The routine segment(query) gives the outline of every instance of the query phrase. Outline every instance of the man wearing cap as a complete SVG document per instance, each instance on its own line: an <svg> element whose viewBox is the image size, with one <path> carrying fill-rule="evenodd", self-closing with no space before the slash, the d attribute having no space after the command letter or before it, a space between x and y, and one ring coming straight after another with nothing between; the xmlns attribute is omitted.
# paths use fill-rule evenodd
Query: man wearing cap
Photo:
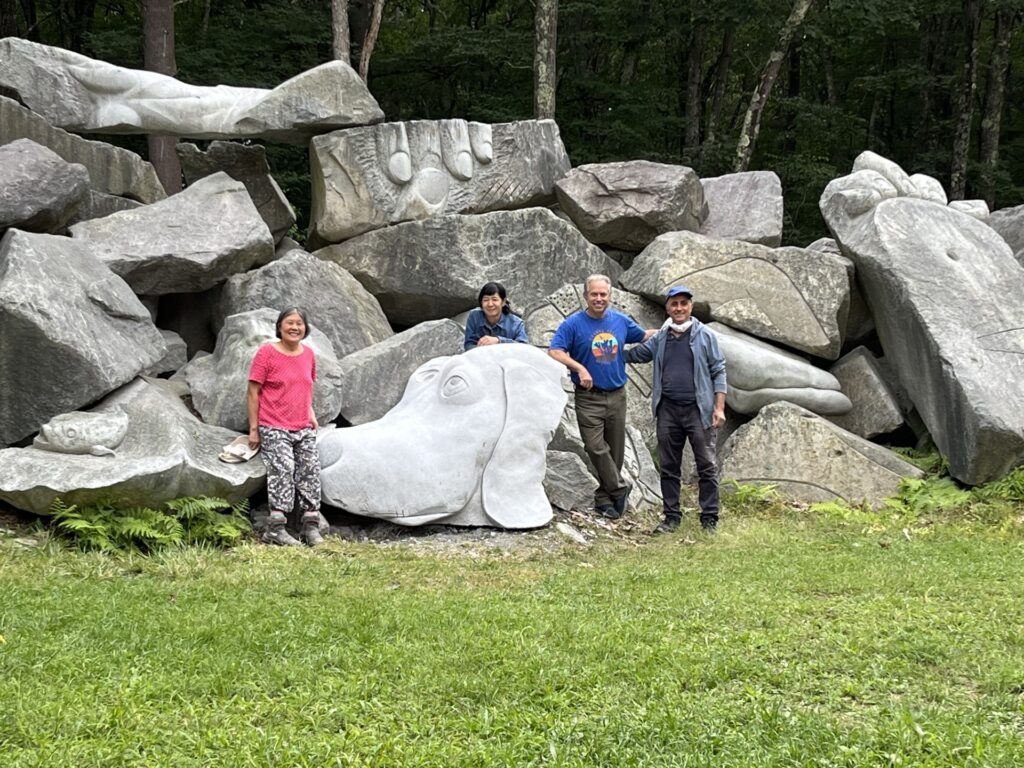
<svg viewBox="0 0 1024 768"><path fill-rule="evenodd" d="M611 308L611 279L604 275L595 274L588 277L584 285L586 308L570 315L560 324L550 344L549 355L569 368L575 391L575 411L585 449L598 474L599 486L595 493L595 509L606 518L617 519L625 513L631 488L622 476L626 431L626 377L624 344L644 341L655 334L654 330L646 331L628 316Z"/></svg>
<svg viewBox="0 0 1024 768"><path fill-rule="evenodd" d="M717 527L719 512L719 492L716 446L717 429L725 423L726 366L715 335L697 319L692 317L693 292L688 286L678 285L667 290L666 310L669 317L660 331L646 342L627 351L626 358L631 363L653 362L652 408L657 422L657 435L665 519L653 532L658 534L676 531L681 521L680 503L681 457L686 441L690 441L696 462L701 526L706 532L713 533Z"/></svg>

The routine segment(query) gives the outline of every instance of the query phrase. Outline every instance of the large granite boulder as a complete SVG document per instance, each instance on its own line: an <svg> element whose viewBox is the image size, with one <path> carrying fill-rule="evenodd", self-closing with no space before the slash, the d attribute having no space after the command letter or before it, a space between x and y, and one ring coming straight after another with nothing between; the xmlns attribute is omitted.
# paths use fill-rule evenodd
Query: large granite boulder
<svg viewBox="0 0 1024 768"><path fill-rule="evenodd" d="M574 228L546 209L533 208L519 211L502 211L473 216L440 216L420 222L410 222L375 231L317 251L316 256L341 264L375 296L392 324L408 326L429 319L445 318L476 306L479 289L486 282L497 279L507 288L511 302L524 307L558 289L567 281L581 281L594 272L607 274L615 282L622 270Z"/></svg>
<svg viewBox="0 0 1024 768"><path fill-rule="evenodd" d="M565 451L548 450L546 456L546 469L543 484L546 495L551 505L565 511L577 510L583 511L593 506L595 492L600 484L592 475L586 464L577 454Z"/></svg>
<svg viewBox="0 0 1024 768"><path fill-rule="evenodd" d="M257 209L269 228L276 244L284 237L296 220L295 212L284 193L270 174L265 147L258 145L245 145L235 142L213 141L204 153L192 143L178 143L175 149L187 184L193 184L200 179L218 172L225 172L232 178L243 183Z"/></svg>
<svg viewBox="0 0 1024 768"><path fill-rule="evenodd" d="M318 258L301 250L293 250L286 255L257 270L233 276L224 284L220 305L220 318L265 307L280 309L297 305L308 312L310 321L330 339L335 355L339 358L392 336L393 332L377 300L349 273L339 265ZM218 319L218 330L223 321Z"/></svg>
<svg viewBox="0 0 1024 768"><path fill-rule="evenodd" d="M773 171L751 171L701 179L708 214L698 232L712 238L740 240L772 247L781 245L784 207L781 181Z"/></svg>
<svg viewBox="0 0 1024 768"><path fill-rule="evenodd" d="M887 449L863 439L796 405L781 402L768 405L750 422L738 428L722 449L720 460L722 478L745 484L773 484L779 491L796 500L811 503L840 499L855 504L865 501L877 505L897 492L901 478L922 478L922 472Z"/></svg>
<svg viewBox="0 0 1024 768"><path fill-rule="evenodd" d="M485 347L452 357L437 357L419 366L408 380L401 401L378 420L355 427L333 430L320 443L323 497L327 503L358 514L382 518L407 527L439 522L458 525L491 526L513 529L545 526L553 514L543 487L546 450L567 400L561 386L562 367L542 352L528 345L513 344Z"/></svg>
<svg viewBox="0 0 1024 768"><path fill-rule="evenodd" d="M383 341L350 354L340 360L341 376L340 392L342 402L341 415L351 424L359 425L379 419L399 402L410 376L424 363L432 358L458 354L463 348L464 333L455 322L445 319L422 323Z"/></svg>
<svg viewBox="0 0 1024 768"><path fill-rule="evenodd" d="M544 205L554 200L554 185L571 167L554 120L526 121L491 125L456 120L393 123L342 131L314 139L310 147L312 188L310 242L316 245L338 242L387 225L439 215L475 213Z"/></svg>
<svg viewBox="0 0 1024 768"><path fill-rule="evenodd" d="M661 233L680 230L698 230L704 217L704 195L698 175L689 167L637 160L585 165L575 168L555 183L556 195L560 206L590 242L633 251L640 251Z"/></svg>
<svg viewBox="0 0 1024 768"><path fill-rule="evenodd" d="M348 126L379 122L384 115L360 77L347 63L333 60L292 78L271 90L225 86L194 86L155 72L125 69L69 51L15 38L0 39L0 85L14 90L23 103L54 125L67 130L116 134L156 134L208 139L258 136L303 144L312 135Z"/></svg>
<svg viewBox="0 0 1024 768"><path fill-rule="evenodd" d="M133 210L142 206L142 204L128 198L104 194L90 189L74 210L68 222L68 227L80 222L107 217L118 212Z"/></svg>
<svg viewBox="0 0 1024 768"><path fill-rule="evenodd" d="M84 166L68 163L50 150L29 139L20 139L0 146L0 232L12 227L35 232L61 232L89 191L89 176Z"/></svg>
<svg viewBox="0 0 1024 768"><path fill-rule="evenodd" d="M165 345L148 312L125 284L86 248L68 238L10 230L0 241L0 444L10 444L32 434L53 416L85 406L124 384L165 356Z"/></svg>
<svg viewBox="0 0 1024 768"><path fill-rule="evenodd" d="M241 432L248 432L247 396L248 376L254 355L262 344L276 340L275 325L279 310L264 308L227 317L218 337L213 354L194 358L185 369L185 378L191 393L193 405L205 422ZM341 376L340 367L329 339L311 323L309 334L302 344L312 348L316 356L317 379L314 385L313 408L319 422L325 424L337 417L341 406Z"/></svg>
<svg viewBox="0 0 1024 768"><path fill-rule="evenodd" d="M211 496L239 502L257 492L264 482L265 466L258 456L247 463L229 464L219 461L216 456L238 433L199 422L164 381L136 379L88 412L71 414L52 423L49 446L0 449L0 500L34 514L47 514L53 501L59 497L64 503L84 505L107 501L126 506L155 506L180 497ZM102 443L103 437L121 435L107 452L75 452L75 444L84 436Z"/></svg>
<svg viewBox="0 0 1024 768"><path fill-rule="evenodd" d="M819 203L827 224L847 255L855 261L858 279L874 317L882 347L941 452L948 458L952 475L966 484L979 484L1001 476L1024 460L1024 306L1024 273L1005 241L978 219L925 199L901 194L901 172L890 169L884 173L867 168L829 183Z"/></svg>
<svg viewBox="0 0 1024 768"><path fill-rule="evenodd" d="M155 202L166 197L166 193L157 176L153 166L131 151L98 141L88 140L50 125L42 118L11 99L0 96L0 145L24 137L50 149L69 163L78 163L85 166L88 172L92 189L103 194L127 198L144 203Z"/></svg>
<svg viewBox="0 0 1024 768"><path fill-rule="evenodd" d="M876 357L867 349L861 346L854 349L842 357L828 371L839 380L843 392L851 401L852 407L848 413L829 418L833 423L866 439L895 430L905 422L896 395L887 384L885 375Z"/></svg>
<svg viewBox="0 0 1024 768"><path fill-rule="evenodd" d="M200 180L183 191L163 201L99 219L82 222L71 227L71 236L87 245L139 294L155 295L204 291L237 273L272 260L274 253L274 242L266 225L253 204L243 184L221 172Z"/></svg>
<svg viewBox="0 0 1024 768"><path fill-rule="evenodd" d="M840 256L793 247L775 249L736 240L720 240L689 232L675 232L660 236L638 256L621 281L626 289L660 302L671 285L684 283L694 290L695 314L823 358L836 359L839 355L850 299L849 263Z"/></svg>
<svg viewBox="0 0 1024 768"><path fill-rule="evenodd" d="M1010 247L1019 264L1024 268L1024 205L1001 209L991 213L984 221L1000 235Z"/></svg>

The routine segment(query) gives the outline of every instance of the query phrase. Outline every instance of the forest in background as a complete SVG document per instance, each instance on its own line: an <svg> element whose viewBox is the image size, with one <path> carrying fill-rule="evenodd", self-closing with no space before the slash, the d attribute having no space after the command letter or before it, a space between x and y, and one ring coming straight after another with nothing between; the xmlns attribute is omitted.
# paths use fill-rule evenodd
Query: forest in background
<svg viewBox="0 0 1024 768"><path fill-rule="evenodd" d="M868 148L901 164L906 170L937 176L953 197L986 198L994 210L1023 202L1024 123L1021 112L1024 54L1018 33L1024 0L814 0L780 62L779 75L765 107L749 169L771 169L781 177L786 201L785 244L804 245L827 233L816 204L826 182L849 171L855 155ZM692 166L702 178L733 172L745 114L795 0L563 0L558 4L556 118L573 165L614 160L644 159ZM534 3L529 0L384 0L379 35L369 64L368 84L389 120L460 118L493 123L534 117ZM175 0L173 9L177 78L191 83L270 87L333 57L331 0ZM16 35L132 68L143 68L143 0L0 0L0 36ZM309 206L308 156L305 147L267 145L272 172L305 223ZM349 0L354 62L372 2ZM147 155L144 136L107 139Z"/></svg>

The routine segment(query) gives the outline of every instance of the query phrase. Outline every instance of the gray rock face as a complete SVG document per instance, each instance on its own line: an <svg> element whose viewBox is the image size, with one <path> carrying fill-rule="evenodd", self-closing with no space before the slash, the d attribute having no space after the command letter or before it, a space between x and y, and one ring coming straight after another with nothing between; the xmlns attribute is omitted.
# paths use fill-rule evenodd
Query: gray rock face
<svg viewBox="0 0 1024 768"><path fill-rule="evenodd" d="M830 182L819 203L827 224L848 255L856 261L858 279L872 312L887 361L893 366L941 452L949 459L952 476L973 485L999 477L1024 460L1024 389L1024 303L1024 274L1005 242L987 226L969 216L925 200L898 196L895 180L872 171L862 171Z"/></svg>
<svg viewBox="0 0 1024 768"><path fill-rule="evenodd" d="M902 478L921 478L923 473L887 449L869 442L793 404L780 402L766 406L752 421L736 430L722 450L721 471L723 480L734 480L742 484L773 484L783 493L797 500L809 503L828 501L838 498L855 504L865 500L874 505L895 494Z"/></svg>
<svg viewBox="0 0 1024 768"><path fill-rule="evenodd" d="M0 147L0 231L10 227L37 232L60 232L74 213L75 209L88 194L89 186L88 174L84 166L68 163L50 150L28 139L19 139Z"/></svg>
<svg viewBox="0 0 1024 768"><path fill-rule="evenodd" d="M525 306L548 295L569 280L581 281L594 272L605 273L615 282L622 270L574 228L545 209L535 208L519 211L504 211L472 216L446 216L392 226L315 252L318 257L340 264L376 296L389 320L396 325L411 325L424 320L445 318L476 306L478 291L485 282L498 279L504 284L515 306Z"/></svg>
<svg viewBox="0 0 1024 768"><path fill-rule="evenodd" d="M446 319L422 323L388 339L348 355L340 361L342 410L341 414L350 424L358 425L379 419L400 401L409 378L418 367L432 358L457 354L462 350L463 332L454 321Z"/></svg>
<svg viewBox="0 0 1024 768"><path fill-rule="evenodd" d="M271 235L242 184L222 172L200 180L183 191L161 202L74 225L71 229L72 236L86 245L139 294L155 295L204 291L234 274L267 262L274 256L274 245Z"/></svg>
<svg viewBox="0 0 1024 768"><path fill-rule="evenodd" d="M698 230L704 217L704 194L697 174L688 167L639 160L585 165L573 169L555 184L556 195L560 206L590 242L635 251L641 250L662 233L679 230Z"/></svg>
<svg viewBox="0 0 1024 768"><path fill-rule="evenodd" d="M576 454L563 451L548 451L546 455L546 470L543 483L544 490L550 503L557 508L567 511L575 510L584 511L593 505L594 493L599 485L588 469L584 461Z"/></svg>
<svg viewBox="0 0 1024 768"><path fill-rule="evenodd" d="M163 358L142 375L156 376L163 374L176 372L184 367L188 361L187 346L183 338L173 331L162 329L158 329L165 342L167 351Z"/></svg>
<svg viewBox="0 0 1024 768"><path fill-rule="evenodd" d="M165 355L165 344L146 310L125 283L84 247L68 238L10 230L0 241L0 444L9 444L32 434L53 416L88 405L136 376Z"/></svg>
<svg viewBox="0 0 1024 768"><path fill-rule="evenodd" d="M944 206L949 202L945 191L941 183L933 177L923 174L912 174L910 178L922 199L926 199Z"/></svg>
<svg viewBox="0 0 1024 768"><path fill-rule="evenodd" d="M241 432L248 432L247 397L248 377L253 357L261 345L276 340L275 327L278 310L260 309L228 317L218 336L214 354L193 359L185 369L185 378L191 392L194 406L205 422ZM310 323L310 332L303 344L312 348L316 356L317 379L314 384L313 408L319 422L326 424L336 418L341 406L341 378L340 367L330 340Z"/></svg>
<svg viewBox="0 0 1024 768"><path fill-rule="evenodd" d="M88 172L92 189L100 193L128 198L144 203L151 203L165 198L166 194L152 165L128 150L97 141L88 140L49 125L43 118L10 99L0 96L0 145L24 137L50 149L66 161L84 165Z"/></svg>
<svg viewBox="0 0 1024 768"><path fill-rule="evenodd" d="M528 121L491 125L457 120L396 122L338 132L312 140L311 151L312 203L310 241L317 244L336 243L367 231L397 223L448 214L479 213L553 203L555 182L571 168L554 120Z"/></svg>
<svg viewBox="0 0 1024 768"><path fill-rule="evenodd" d="M80 222L102 218L118 212L132 210L138 208L141 204L128 198L109 195L90 190L74 210L68 222L69 227Z"/></svg>
<svg viewBox="0 0 1024 768"><path fill-rule="evenodd" d="M662 300L669 286L682 282L694 289L695 312L733 327L814 355L831 359L838 357L849 305L850 285L847 260L840 256L793 247L775 249L734 240L719 240L688 232L675 232L660 236L638 256L633 265L622 277L622 285L628 290L656 301Z"/></svg>
<svg viewBox="0 0 1024 768"><path fill-rule="evenodd" d="M984 221L1000 235L1011 248L1018 262L1024 267L1024 205L1002 209L992 212Z"/></svg>
<svg viewBox="0 0 1024 768"><path fill-rule="evenodd" d="M243 183L257 209L269 228L276 244L284 237L296 220L295 212L282 191L270 174L265 147L258 145L245 145L235 142L213 141L204 153L195 144L179 143L176 150L186 182L191 185L200 179L218 172L225 172L232 178Z"/></svg>
<svg viewBox="0 0 1024 768"><path fill-rule="evenodd" d="M82 132L170 135L206 139L262 136L287 141L304 142L309 136L343 127L380 121L384 115L356 72L342 61L332 61L298 75L271 90L225 86L197 87L154 72L121 68L76 53L15 38L0 39L0 84L14 90L29 108L60 128Z"/></svg>
<svg viewBox="0 0 1024 768"><path fill-rule="evenodd" d="M752 171L701 179L708 215L698 232L711 238L740 240L772 247L781 245L784 207L781 181L775 173L770 171Z"/></svg>
<svg viewBox="0 0 1024 768"><path fill-rule="evenodd" d="M952 209L966 214L981 221L986 221L990 213L987 203L983 200L957 200L949 202L948 206Z"/></svg>
<svg viewBox="0 0 1024 768"><path fill-rule="evenodd" d="M288 254L257 270L234 276L225 283L221 296L220 313L222 317L266 307L282 310L286 307L299 306L308 312L310 319L331 341L335 355L339 358L392 336L393 332L378 302L355 278L339 265L319 259L301 250L293 250Z"/></svg>
<svg viewBox="0 0 1024 768"><path fill-rule="evenodd" d="M840 381L843 392L851 401L852 409L846 414L830 417L833 423L864 438L869 438L895 430L905 422L895 395L890 389L874 355L864 347L857 347L836 362L829 371Z"/></svg>
<svg viewBox="0 0 1024 768"><path fill-rule="evenodd" d="M176 498L191 496L213 496L238 501L255 493L264 482L265 468L259 456L243 464L225 464L215 457L237 434L218 427L206 425L196 419L162 381L137 379L83 416L116 420L119 414L127 417L126 431L110 456L56 452L33 447L0 450L0 499L16 508L37 514L46 514L57 496L69 504L92 504L105 499L126 505L155 506Z"/></svg>

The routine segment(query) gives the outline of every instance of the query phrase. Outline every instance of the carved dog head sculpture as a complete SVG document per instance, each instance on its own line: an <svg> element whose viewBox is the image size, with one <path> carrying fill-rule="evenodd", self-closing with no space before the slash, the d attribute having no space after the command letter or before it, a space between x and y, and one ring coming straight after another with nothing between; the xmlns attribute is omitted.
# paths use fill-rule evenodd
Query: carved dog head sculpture
<svg viewBox="0 0 1024 768"><path fill-rule="evenodd" d="M410 378L401 401L378 421L332 432L320 442L324 502L358 514L382 518L408 527L436 522L526 529L548 523L552 513L542 486L545 470L545 451L567 401L561 385L564 369L535 347L521 344L503 344L477 348L456 357L438 357L419 367Z"/></svg>

